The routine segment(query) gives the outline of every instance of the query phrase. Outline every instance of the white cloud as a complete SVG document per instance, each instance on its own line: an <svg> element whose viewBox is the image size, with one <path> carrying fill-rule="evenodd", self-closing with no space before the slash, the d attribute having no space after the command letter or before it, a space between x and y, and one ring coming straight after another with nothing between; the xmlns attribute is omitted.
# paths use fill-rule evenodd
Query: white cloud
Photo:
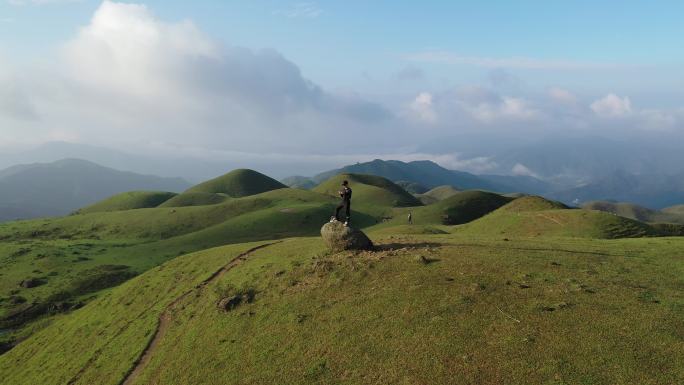
<svg viewBox="0 0 684 385"><path fill-rule="evenodd" d="M529 176L537 178L539 178L539 176L527 167L524 165L520 163L516 163L513 167L511 171L512 174L518 176Z"/></svg>
<svg viewBox="0 0 684 385"><path fill-rule="evenodd" d="M0 79L0 115L16 120L34 120L38 118L38 116L34 106L26 94L17 86L8 80L4 82Z"/></svg>
<svg viewBox="0 0 684 385"><path fill-rule="evenodd" d="M558 87L552 87L547 90L548 94L552 100L559 103L573 105L577 103L578 99L576 95L569 91L565 89Z"/></svg>
<svg viewBox="0 0 684 385"><path fill-rule="evenodd" d="M512 117L518 119L529 119L534 118L539 115L539 111L531 107L529 102L521 98L503 97L503 102L500 108L502 115Z"/></svg>
<svg viewBox="0 0 684 385"><path fill-rule="evenodd" d="M191 21L169 22L158 19L143 5L105 1L85 26L59 49L60 57L48 56L42 65L0 69L0 144L60 139L116 147L164 145L169 148L194 148L208 153L223 152L304 156L315 153L340 154L348 159L374 158L420 159L400 155L415 152L423 143L487 130L491 133L511 132L519 136L543 134L548 135L573 129L601 132L618 129L646 130L655 129L674 130L684 128L684 112L660 109L634 110L628 98L609 95L592 103L565 89L550 88L540 93L525 92L513 76L504 71L491 71L488 81L493 88L475 85L443 89L428 88L417 94L394 93L384 100L392 110L352 92L340 93L324 89L305 77L297 66L274 50L256 50L226 45L208 37ZM451 168L483 172L493 168L490 157L427 156ZM408 78L420 76L421 71L409 66L403 74ZM621 119L603 119L619 115Z"/></svg>
<svg viewBox="0 0 684 385"><path fill-rule="evenodd" d="M610 93L604 97L593 102L590 106L591 110L596 114L603 117L623 117L632 113L632 108L630 99L627 97L622 98L612 93Z"/></svg>
<svg viewBox="0 0 684 385"><path fill-rule="evenodd" d="M275 11L274 14L281 15L290 18L317 18L325 12L314 2L300 2L292 5L289 9L282 11Z"/></svg>
<svg viewBox="0 0 684 385"><path fill-rule="evenodd" d="M501 96L493 92L482 87L465 87L457 91L457 96L455 102L458 105L475 120L486 123L491 123L500 122L508 120L522 121L535 119L539 117L541 113L538 109L534 108L529 101L518 97Z"/></svg>
<svg viewBox="0 0 684 385"><path fill-rule="evenodd" d="M409 107L410 110L413 114L416 117L420 120L429 123L435 123L437 120L437 115L434 109L433 102L433 97L431 93L425 92L420 92L416 97L411 103Z"/></svg>
<svg viewBox="0 0 684 385"><path fill-rule="evenodd" d="M167 23L154 17L148 8L142 5L104 1L88 24L61 48L61 58L49 69L22 86L23 92L30 92L45 118L42 128L25 136L42 140L55 135L74 137L80 141L101 144L162 141L225 149L301 149L321 146L330 142L331 137L343 138L339 146L356 142L355 134L363 134L367 146L385 136L382 130L389 130L393 115L379 104L368 102L357 95L330 93L302 76L298 67L274 50L254 50L221 44L204 35L192 22Z"/></svg>
<svg viewBox="0 0 684 385"><path fill-rule="evenodd" d="M516 57L500 58L469 56L460 55L456 53L447 51L423 51L409 54L404 57L408 60L416 62L441 63L489 68L527 69L536 70L575 70L598 69L611 69L620 67L619 65L607 63L598 63L577 61L573 60L551 59L543 59L524 57Z"/></svg>
<svg viewBox="0 0 684 385"><path fill-rule="evenodd" d="M3 63L0 56L0 118L5 118L16 123L17 120L22 121L29 121L38 119L38 115L34 105L27 94L21 86L20 79L1 64ZM5 124L11 124L9 121Z"/></svg>

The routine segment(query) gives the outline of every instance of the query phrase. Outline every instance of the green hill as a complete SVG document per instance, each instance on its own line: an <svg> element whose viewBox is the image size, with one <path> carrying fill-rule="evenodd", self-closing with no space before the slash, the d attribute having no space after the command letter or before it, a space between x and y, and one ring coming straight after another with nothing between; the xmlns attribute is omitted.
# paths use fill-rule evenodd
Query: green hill
<svg viewBox="0 0 684 385"><path fill-rule="evenodd" d="M160 207L176 207L199 206L219 204L231 198L225 194L201 192L185 192L180 194L179 194L161 204Z"/></svg>
<svg viewBox="0 0 684 385"><path fill-rule="evenodd" d="M647 224L600 211L576 209L536 196L512 198L484 191L463 191L426 206L399 186L380 176L339 174L310 191L283 187L245 196L269 184L257 173L239 170L173 198L189 199L183 206L122 209L145 197L136 192L99 203L104 209L86 210L67 217L0 224L0 375L3 384L168 384L445 384L455 382L487 384L547 384L681 383L684 368L674 357L684 356L680 333L684 311L681 301L682 250L684 238L653 238L663 234L684 234L682 226ZM372 251L332 253L326 249L318 233L340 198L336 194L345 178L354 190L352 223L367 232L377 247ZM412 212L415 225L406 225L407 212ZM223 197L207 205L205 197Z"/></svg>
<svg viewBox="0 0 684 385"><path fill-rule="evenodd" d="M395 181L394 183L396 184L408 192L412 194L421 194L426 192L430 189L425 186L419 183L408 181Z"/></svg>
<svg viewBox="0 0 684 385"><path fill-rule="evenodd" d="M293 176L285 178L280 182L286 185L293 188L298 188L308 190L313 189L317 184L310 178L302 176Z"/></svg>
<svg viewBox="0 0 684 385"><path fill-rule="evenodd" d="M535 211L558 210L569 209L569 207L559 202L549 200L539 196L524 196L513 200L508 204L500 209L501 212L530 212Z"/></svg>
<svg viewBox="0 0 684 385"><path fill-rule="evenodd" d="M415 195L425 204L431 204L440 201L458 194L461 191L452 186L448 185L439 186L432 189L421 194Z"/></svg>
<svg viewBox="0 0 684 385"><path fill-rule="evenodd" d="M378 228L384 228L390 226L403 225L407 223L407 214L411 212L414 225L457 225L467 223L483 216L497 209L511 201L511 199L502 196L498 194L474 190L462 192L430 205L418 207L395 209L392 219L389 220L378 226ZM406 231L411 229L402 228L401 230Z"/></svg>
<svg viewBox="0 0 684 385"><path fill-rule="evenodd" d="M55 307L65 310L80 303L85 292L79 288L84 272L91 271L105 283L97 290L121 283L114 278L124 274L130 279L130 274L139 273L184 253L221 245L264 239L317 234L321 224L326 221L333 209L335 198L299 189L280 189L248 197L235 198L218 205L172 208L153 208L122 211L94 212L47 220L12 222L0 226L0 260L3 278L0 282L0 328L20 326L51 312ZM354 218L359 225L376 223L373 217L355 211ZM25 280L34 280L40 283L37 287L22 288L20 284ZM93 271L101 266L120 266L120 271Z"/></svg>
<svg viewBox="0 0 684 385"><path fill-rule="evenodd" d="M224 175L199 184L189 189L164 203L161 207L177 207L210 205L217 204L231 198L237 198L254 195L265 192L288 187L287 186L267 176L252 170L246 169L236 169Z"/></svg>
<svg viewBox="0 0 684 385"><path fill-rule="evenodd" d="M575 209L568 209L560 203L547 200L540 197L530 196L517 199L484 217L463 226L457 231L465 235L479 236L536 237L545 236L608 239L638 237L658 235L657 231L650 226L644 223L599 211Z"/></svg>
<svg viewBox="0 0 684 385"><path fill-rule="evenodd" d="M130 192L120 193L95 204L78 210L77 214L85 214L98 212L119 211L146 208L153 208L158 206L179 194L168 192L135 191Z"/></svg>
<svg viewBox="0 0 684 385"><path fill-rule="evenodd" d="M568 239L536 239L508 241L480 240L445 234L405 238L377 239L378 252L329 254L318 237L226 246L182 256L131 280L71 314L54 320L51 324L0 357L0 378L13 385L54 384L270 384L352 383L373 384L415 383L446 384L455 382L487 384L538 384L563 382L601 384L632 383L675 384L684 379L684 368L676 358L684 355L679 332L684 311L679 305L682 239L609 241Z"/></svg>
<svg viewBox="0 0 684 385"><path fill-rule="evenodd" d="M352 208L356 207L365 212L372 213L377 216L381 216L387 214L389 210L394 207L402 207L421 206L422 204L419 200L397 185L385 178L373 175L355 174L340 174L329 179L314 188L313 191L327 195L337 197L343 180L348 180L353 191L352 204Z"/></svg>
<svg viewBox="0 0 684 385"><path fill-rule="evenodd" d="M202 183L190 188L185 192L196 193L206 193L223 194L235 198L248 196L287 187L283 184L267 176L252 170L246 169L238 169L221 176Z"/></svg>
<svg viewBox="0 0 684 385"><path fill-rule="evenodd" d="M676 209L668 211L665 209L660 211L656 210L652 210L641 206L629 203L619 203L604 201L594 201L582 205L583 208L590 210L595 210L607 212L624 217L644 222L655 223L665 223L684 224L684 214L678 213Z"/></svg>

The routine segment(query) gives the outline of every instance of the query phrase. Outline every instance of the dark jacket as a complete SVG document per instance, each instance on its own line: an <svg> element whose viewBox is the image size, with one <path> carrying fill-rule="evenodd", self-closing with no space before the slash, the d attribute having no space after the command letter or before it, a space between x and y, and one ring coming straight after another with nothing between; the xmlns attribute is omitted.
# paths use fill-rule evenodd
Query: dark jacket
<svg viewBox="0 0 684 385"><path fill-rule="evenodd" d="M343 201L350 201L352 196L352 189L348 187L344 187L339 193Z"/></svg>

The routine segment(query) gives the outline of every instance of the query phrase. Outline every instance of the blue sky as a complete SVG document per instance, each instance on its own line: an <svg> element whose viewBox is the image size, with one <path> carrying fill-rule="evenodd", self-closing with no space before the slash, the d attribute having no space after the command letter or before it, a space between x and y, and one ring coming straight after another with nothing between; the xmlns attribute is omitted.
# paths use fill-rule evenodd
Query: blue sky
<svg viewBox="0 0 684 385"><path fill-rule="evenodd" d="M140 0L135 2L107 2L87 0L0 0L0 127L0 145L58 140L162 150L230 152L297 154L321 148L341 129L368 137L368 145L342 143L340 152L410 153L423 142L456 135L479 133L526 137L581 133L606 135L651 135L684 131L684 51L682 47L684 2L678 1L395 1L209 1Z"/></svg>
<svg viewBox="0 0 684 385"><path fill-rule="evenodd" d="M247 1L150 1L143 1L161 19L172 21L191 19L208 34L229 44L256 48L275 48L301 67L305 75L326 86L364 88L368 78L377 78L408 65L420 66L436 83L445 80L455 82L482 75L482 69L474 66L443 63L413 63L406 58L412 53L428 51L445 51L459 56L504 59L516 57L581 63L589 68L573 71L512 69L533 81L552 81L591 88L602 82L611 87L632 90L639 84L649 92L668 94L668 86L682 86L684 51L680 48L684 30L684 3L680 1L509 1L332 1L302 2L253 0ZM73 36L80 27L86 24L101 1L11 0L0 4L0 40L5 54L32 57ZM632 83L635 72L652 84ZM600 65L613 65L627 67L601 71Z"/></svg>

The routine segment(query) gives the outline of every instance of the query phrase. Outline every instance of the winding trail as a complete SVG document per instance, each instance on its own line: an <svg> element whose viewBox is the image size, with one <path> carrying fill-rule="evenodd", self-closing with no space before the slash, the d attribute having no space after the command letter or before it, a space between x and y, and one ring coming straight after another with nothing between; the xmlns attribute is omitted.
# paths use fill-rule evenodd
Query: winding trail
<svg viewBox="0 0 684 385"><path fill-rule="evenodd" d="M557 224L562 226L563 224L563 223L556 219L543 214L538 214L538 216L539 216L546 219L556 223Z"/></svg>
<svg viewBox="0 0 684 385"><path fill-rule="evenodd" d="M191 294L206 287L208 284L220 277L247 259L248 256L256 251L283 242L279 241L256 246L240 254L199 284L181 295L172 301L164 310L160 315L155 334L129 372L120 383L120 385L129 385L133 384L146 367L154 354L155 350L163 339L173 319L173 313L179 303L180 303Z"/></svg>

